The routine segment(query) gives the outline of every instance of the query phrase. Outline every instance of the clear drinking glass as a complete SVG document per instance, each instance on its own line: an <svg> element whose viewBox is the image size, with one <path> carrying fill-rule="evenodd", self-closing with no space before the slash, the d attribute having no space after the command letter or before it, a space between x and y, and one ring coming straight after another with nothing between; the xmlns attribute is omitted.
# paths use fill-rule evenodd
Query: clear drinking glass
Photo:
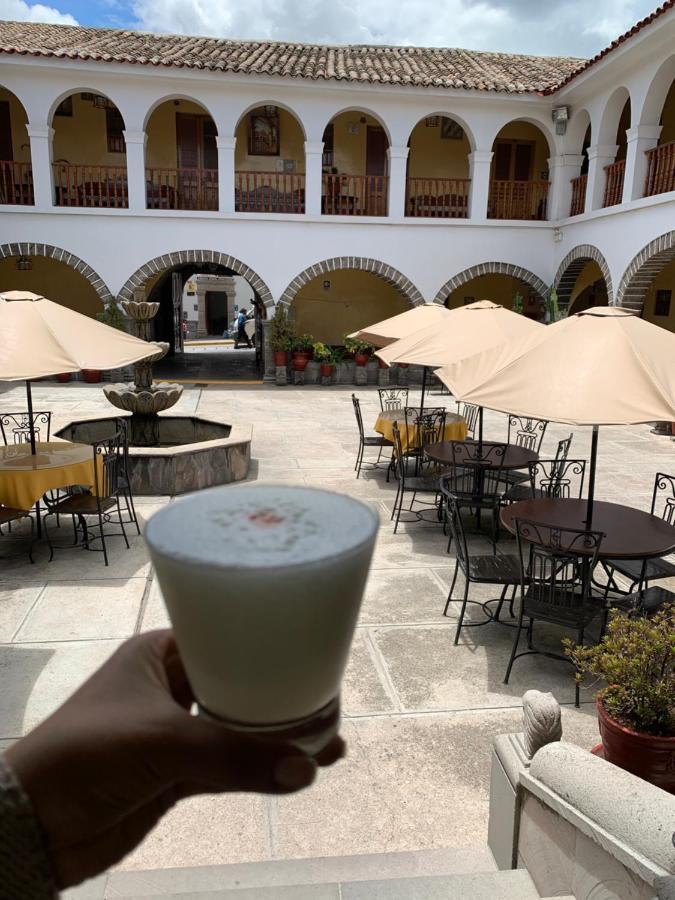
<svg viewBox="0 0 675 900"><path fill-rule="evenodd" d="M302 487L266 486L224 486L199 492L166 505L150 519L144 532L186 672L201 712L233 728L289 741L312 755L325 747L339 729L339 693L373 552L378 525L377 515L366 505L342 494Z"/></svg>

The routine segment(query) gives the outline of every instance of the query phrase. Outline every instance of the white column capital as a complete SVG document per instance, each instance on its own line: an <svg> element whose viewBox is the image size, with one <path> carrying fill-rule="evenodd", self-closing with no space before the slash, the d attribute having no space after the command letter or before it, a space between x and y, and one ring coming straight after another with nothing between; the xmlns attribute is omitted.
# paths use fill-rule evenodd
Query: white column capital
<svg viewBox="0 0 675 900"><path fill-rule="evenodd" d="M586 158L584 154L564 154L560 155L554 156L548 158L547 162L550 170L551 169L566 167L572 168L581 166Z"/></svg>
<svg viewBox="0 0 675 900"><path fill-rule="evenodd" d="M618 150L618 145L599 145L595 144L588 147L586 152L589 160L593 160L597 158L602 159L609 159L614 160Z"/></svg>
<svg viewBox="0 0 675 900"><path fill-rule="evenodd" d="M39 125L28 123L26 126L26 130L29 138L42 139L47 139L51 140L54 134L54 130L51 126L44 124Z"/></svg>
<svg viewBox="0 0 675 900"><path fill-rule="evenodd" d="M389 146L386 151L387 157L390 160L394 159L398 159L407 160L409 153L409 148L406 146L402 147L398 146Z"/></svg>
<svg viewBox="0 0 675 900"><path fill-rule="evenodd" d="M148 137L146 131L132 131L124 130L123 134L126 145L135 144L139 144L144 147L146 146Z"/></svg>
<svg viewBox="0 0 675 900"><path fill-rule="evenodd" d="M305 141L304 144L305 155L323 155L324 149L324 141Z"/></svg>
<svg viewBox="0 0 675 900"><path fill-rule="evenodd" d="M216 148L219 150L230 150L234 151L236 146L236 136L223 136L217 135L215 140L216 144Z"/></svg>
<svg viewBox="0 0 675 900"><path fill-rule="evenodd" d="M641 140L657 142L662 130L662 125L640 125L626 130L626 138L628 143Z"/></svg>
<svg viewBox="0 0 675 900"><path fill-rule="evenodd" d="M492 150L475 150L468 154L468 160L470 165L481 164L490 164L494 155Z"/></svg>

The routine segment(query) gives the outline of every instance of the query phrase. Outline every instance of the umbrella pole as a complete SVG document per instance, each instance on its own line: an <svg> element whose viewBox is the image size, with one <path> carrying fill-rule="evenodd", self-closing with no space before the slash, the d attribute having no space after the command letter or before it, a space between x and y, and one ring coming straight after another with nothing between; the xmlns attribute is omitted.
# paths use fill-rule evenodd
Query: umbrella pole
<svg viewBox="0 0 675 900"><path fill-rule="evenodd" d="M586 519L585 523L588 530L592 525L593 507L595 487L596 468L599 430L599 426L595 425L593 427L591 451L589 479L589 491L588 495Z"/></svg>
<svg viewBox="0 0 675 900"><path fill-rule="evenodd" d="M28 378L26 381L26 388L28 412L30 434L31 452L32 456L36 454L35 430L34 427L33 411L32 394L31 383Z"/></svg>
<svg viewBox="0 0 675 900"><path fill-rule="evenodd" d="M427 368L425 365L423 368L423 374L421 394L420 408L420 412L423 413L427 379Z"/></svg>
<svg viewBox="0 0 675 900"><path fill-rule="evenodd" d="M482 454L483 434L483 408L481 405L479 408L479 445L481 454Z"/></svg>

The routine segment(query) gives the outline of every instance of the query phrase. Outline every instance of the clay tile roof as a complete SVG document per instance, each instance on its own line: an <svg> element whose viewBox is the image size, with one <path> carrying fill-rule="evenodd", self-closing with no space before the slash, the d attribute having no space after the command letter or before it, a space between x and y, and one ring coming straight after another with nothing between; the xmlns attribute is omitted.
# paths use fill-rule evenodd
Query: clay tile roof
<svg viewBox="0 0 675 900"><path fill-rule="evenodd" d="M513 93L547 92L585 65L585 60L559 57L542 57L457 49L353 45L327 46L264 41L239 41L213 38L152 34L142 32L6 21L0 21L0 53L172 67L317 80L467 89Z"/></svg>

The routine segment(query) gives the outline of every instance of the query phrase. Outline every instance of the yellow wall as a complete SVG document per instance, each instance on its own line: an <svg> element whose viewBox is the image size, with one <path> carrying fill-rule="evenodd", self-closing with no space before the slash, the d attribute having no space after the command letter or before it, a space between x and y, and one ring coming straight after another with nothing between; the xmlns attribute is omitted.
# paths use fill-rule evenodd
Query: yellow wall
<svg viewBox="0 0 675 900"><path fill-rule="evenodd" d="M465 134L461 140L441 139L441 125L439 116L439 126L427 127L424 120L418 123L411 133L408 169L408 177L451 178L463 179L469 177L469 168L468 155L471 151L469 142Z"/></svg>
<svg viewBox="0 0 675 900"><path fill-rule="evenodd" d="M283 159L296 160L296 173L304 173L305 169L304 136L301 128L294 116L285 110L278 107L279 117L280 147L279 157L248 155L248 141L249 113L245 116L239 124L236 134L235 166L238 171L255 172L276 172L276 159Z"/></svg>
<svg viewBox="0 0 675 900"><path fill-rule="evenodd" d="M532 175L532 180L542 180L542 176L548 172L548 159L551 155L547 141L542 132L535 125L521 121L517 121L506 124L497 135L497 140L510 140L535 141L535 148Z"/></svg>
<svg viewBox="0 0 675 900"><path fill-rule="evenodd" d="M397 314L410 308L408 301L389 284L371 273L342 269L319 276L299 291L292 304L292 313L297 331L312 334L316 340L332 344L342 344L344 335L377 321ZM324 280L330 281L330 291L323 290Z"/></svg>
<svg viewBox="0 0 675 900"><path fill-rule="evenodd" d="M147 138L146 153L146 166L153 168L177 168L177 149L175 117L177 113L208 115L208 111L197 103L181 99L176 106L174 100L169 100L161 104L151 115L146 127Z"/></svg>
<svg viewBox="0 0 675 900"><path fill-rule="evenodd" d="M0 292L10 290L28 290L82 313L92 316L103 310L103 305L95 290L86 279L72 268L64 263L44 257L31 257L33 267L31 271L17 271L15 266L16 258L6 258L0 261Z"/></svg>
<svg viewBox="0 0 675 900"><path fill-rule="evenodd" d="M658 143L663 144L675 141L675 80L674 80L665 101L661 117L662 131L660 135Z"/></svg>
<svg viewBox="0 0 675 900"><path fill-rule="evenodd" d="M672 261L656 276L647 293L645 301L645 306L643 314L643 318L648 321L675 332L675 261ZM658 316L654 316L654 307L656 291L662 289L670 289L672 292L670 314L668 317Z"/></svg>
<svg viewBox="0 0 675 900"><path fill-rule="evenodd" d="M597 302L596 305L606 305L607 299L606 287L604 281L604 277L599 266L594 260L590 260L585 265L578 277L570 296L570 309L580 295L587 291L588 288L593 288L592 293L595 293ZM585 308L582 305L578 308Z"/></svg>
<svg viewBox="0 0 675 900"><path fill-rule="evenodd" d="M523 311L528 314L540 313L541 302L527 283L513 277L499 274L492 274L474 278L451 293L446 302L446 306L451 309L465 305L465 298L473 298L472 301L489 300L511 309L514 295L518 293L523 297Z"/></svg>
<svg viewBox="0 0 675 900"><path fill-rule="evenodd" d="M9 102L10 106L11 129L12 133L13 155L14 161L21 162L30 162L30 148L28 135L26 130L27 118L25 111L23 107L15 95L5 89L0 87L0 100Z"/></svg>
<svg viewBox="0 0 675 900"><path fill-rule="evenodd" d="M53 162L65 160L72 165L93 165L126 166L126 153L111 153L107 151L106 109L94 107L91 101L82 99L80 94L75 94L72 99L73 107L73 117L53 116L52 125L54 129L53 146Z"/></svg>
<svg viewBox="0 0 675 900"><path fill-rule="evenodd" d="M372 117L357 110L341 113L332 120L334 127L334 165L340 174L364 175L366 171L366 153L367 127L381 127L379 122ZM358 134L349 133L348 127L350 123L358 125ZM365 118L366 122L361 122L361 118Z"/></svg>

